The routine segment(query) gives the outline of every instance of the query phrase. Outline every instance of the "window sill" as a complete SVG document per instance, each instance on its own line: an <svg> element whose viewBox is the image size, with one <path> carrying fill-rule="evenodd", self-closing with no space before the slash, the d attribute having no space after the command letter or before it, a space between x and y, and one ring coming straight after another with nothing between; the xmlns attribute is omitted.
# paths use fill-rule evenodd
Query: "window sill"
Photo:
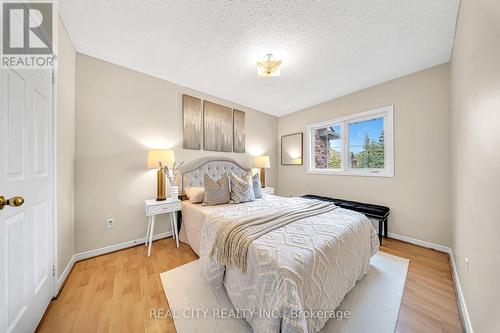
<svg viewBox="0 0 500 333"><path fill-rule="evenodd" d="M316 169L314 170L308 170L308 174L318 175L322 175L345 176L351 176L372 177L394 178L394 173L392 172L363 172L347 171L341 170L337 171L329 170L320 170Z"/></svg>

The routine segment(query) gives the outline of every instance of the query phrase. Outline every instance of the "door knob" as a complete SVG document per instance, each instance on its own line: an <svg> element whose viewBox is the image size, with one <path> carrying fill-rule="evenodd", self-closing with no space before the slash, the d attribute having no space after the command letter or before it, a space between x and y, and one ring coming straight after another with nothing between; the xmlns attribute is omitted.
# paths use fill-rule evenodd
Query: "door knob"
<svg viewBox="0 0 500 333"><path fill-rule="evenodd" d="M4 207L5 206L18 207L24 204L24 198L20 197L21 196L16 196L9 199L6 199L2 196L0 196L0 209L1 211Z"/></svg>

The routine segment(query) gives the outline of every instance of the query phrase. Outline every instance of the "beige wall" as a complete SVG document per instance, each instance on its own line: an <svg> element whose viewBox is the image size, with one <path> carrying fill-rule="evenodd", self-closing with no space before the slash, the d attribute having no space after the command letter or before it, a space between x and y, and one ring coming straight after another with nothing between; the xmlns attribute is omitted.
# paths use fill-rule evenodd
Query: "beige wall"
<svg viewBox="0 0 500 333"><path fill-rule="evenodd" d="M444 245L450 245L451 241L450 193L449 112L449 68L446 64L407 76L279 118L279 136L297 132L306 133L306 125L388 105L394 105L395 178L307 174L307 166L279 166L279 191L282 195L311 193L384 205L391 207L389 232ZM304 139L304 156L307 156L308 148Z"/></svg>
<svg viewBox="0 0 500 333"><path fill-rule="evenodd" d="M76 253L145 237L147 220L144 215L142 200L155 197L155 170L146 169L147 150L151 148L174 148L177 161L188 161L204 156L225 155L251 166L255 155L267 154L271 156L272 166L266 175L270 186L277 185L278 155L277 139L278 123L277 118L149 76L81 54L77 54L76 75L77 79L76 92L76 206L75 217ZM246 142L247 154L205 152L182 149L182 120L181 99L183 93L232 107L236 107L246 112ZM166 231L169 224L164 217L158 220L156 232ZM115 217L115 228L105 230L104 223L108 217Z"/></svg>
<svg viewBox="0 0 500 333"><path fill-rule="evenodd" d="M498 302L500 291L498 280L500 273L499 255L500 251L500 62L500 2L492 0L462 0L451 64L451 101L453 156L452 160L453 172L452 186L453 190L454 234L453 248L460 282L464 293L474 332L500 332L500 306ZM471 261L467 276L465 261L466 256Z"/></svg>
<svg viewBox="0 0 500 333"><path fill-rule="evenodd" d="M58 29L59 46L58 51L57 84L57 106L56 110L57 124L57 196L58 266L58 276L61 275L73 256L75 247L74 236L74 181L75 159L75 62L76 54L75 49L67 33L61 20L59 18Z"/></svg>

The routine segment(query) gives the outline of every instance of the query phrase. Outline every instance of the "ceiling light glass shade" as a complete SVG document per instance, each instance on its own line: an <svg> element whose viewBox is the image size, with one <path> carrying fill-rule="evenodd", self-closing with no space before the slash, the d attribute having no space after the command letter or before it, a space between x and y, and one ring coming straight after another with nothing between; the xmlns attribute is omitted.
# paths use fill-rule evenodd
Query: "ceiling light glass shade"
<svg viewBox="0 0 500 333"><path fill-rule="evenodd" d="M282 60L271 60L272 56L272 54L268 54L267 56L266 54L267 60L261 61L257 61L257 76L260 77L279 77L281 72L281 68Z"/></svg>

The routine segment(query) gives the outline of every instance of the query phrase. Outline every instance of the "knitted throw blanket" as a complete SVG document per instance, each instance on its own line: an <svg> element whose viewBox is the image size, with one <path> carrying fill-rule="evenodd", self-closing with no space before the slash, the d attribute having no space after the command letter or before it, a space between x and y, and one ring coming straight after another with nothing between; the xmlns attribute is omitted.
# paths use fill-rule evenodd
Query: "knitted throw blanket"
<svg viewBox="0 0 500 333"><path fill-rule="evenodd" d="M214 243L209 255L212 259L214 256L221 265L235 265L239 268L241 272L246 272L247 266L247 254L250 244L255 240L263 235L292 222L302 219L322 214L333 210L337 207L332 203L313 200L309 200L299 204L290 205L250 215L243 218L227 218L222 221L216 233Z"/></svg>

